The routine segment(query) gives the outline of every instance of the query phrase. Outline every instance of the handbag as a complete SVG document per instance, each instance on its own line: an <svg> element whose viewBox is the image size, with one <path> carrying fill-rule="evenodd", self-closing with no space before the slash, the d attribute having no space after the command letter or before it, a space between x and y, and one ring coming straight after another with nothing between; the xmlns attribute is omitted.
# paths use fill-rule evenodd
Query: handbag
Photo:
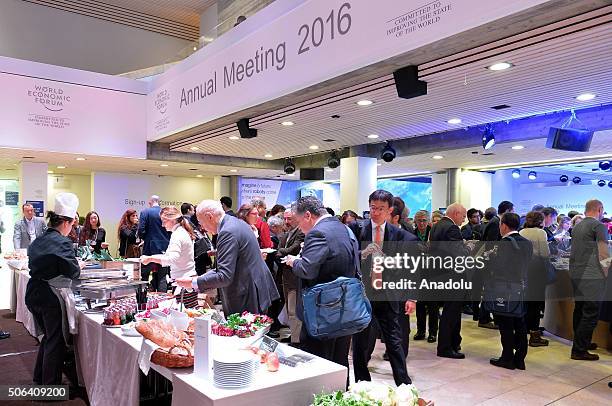
<svg viewBox="0 0 612 406"><path fill-rule="evenodd" d="M303 290L302 294L304 321L304 325L309 335L318 339L331 339L355 334L367 328L370 323L372 315L372 307L366 295L359 268L359 253L357 240L353 232L347 226L347 232L353 244L355 273L356 278L339 277L334 281L318 284L310 288Z"/></svg>
<svg viewBox="0 0 612 406"><path fill-rule="evenodd" d="M523 281L519 282L514 282L496 279L489 281L485 287L483 304L486 311L499 315L511 317L522 317L526 314L525 295L525 285Z"/></svg>
<svg viewBox="0 0 612 406"><path fill-rule="evenodd" d="M557 279L557 271L556 269L549 258L545 258L544 261L544 266L546 273L546 285L549 285L555 283Z"/></svg>
<svg viewBox="0 0 612 406"><path fill-rule="evenodd" d="M333 281L316 285L302 292L304 312L304 324L310 336L319 339L328 339L355 334L363 330L370 324L372 308L370 303L366 296L364 287L360 279L354 278L340 277Z"/></svg>

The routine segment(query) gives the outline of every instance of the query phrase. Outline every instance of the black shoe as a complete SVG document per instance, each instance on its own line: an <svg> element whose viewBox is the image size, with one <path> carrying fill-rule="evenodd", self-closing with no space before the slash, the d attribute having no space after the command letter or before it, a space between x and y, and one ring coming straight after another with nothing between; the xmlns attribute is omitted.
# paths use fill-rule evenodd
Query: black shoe
<svg viewBox="0 0 612 406"><path fill-rule="evenodd" d="M0 331L0 339L5 339L10 338L10 333L5 331Z"/></svg>
<svg viewBox="0 0 612 406"><path fill-rule="evenodd" d="M426 336L425 333L417 332L413 338L413 340L417 341L420 340L425 340Z"/></svg>
<svg viewBox="0 0 612 406"><path fill-rule="evenodd" d="M587 349L590 351L593 351L597 349L598 347L599 346L595 343L591 342L588 347Z"/></svg>
<svg viewBox="0 0 612 406"><path fill-rule="evenodd" d="M460 352L462 348L460 345L455 348L454 349L455 352Z"/></svg>
<svg viewBox="0 0 612 406"><path fill-rule="evenodd" d="M455 359L463 359L465 358L465 354L459 352L453 351L450 351L446 352L438 352L437 355L439 357Z"/></svg>
<svg viewBox="0 0 612 406"><path fill-rule="evenodd" d="M497 330L498 328L499 327L492 322L483 323L479 322L478 325L478 327L484 328L493 329Z"/></svg>
<svg viewBox="0 0 612 406"><path fill-rule="evenodd" d="M516 368L517 369L522 370L526 370L526 368L524 360L522 361L516 361L515 359L514 364Z"/></svg>
<svg viewBox="0 0 612 406"><path fill-rule="evenodd" d="M266 334L266 335L271 338L275 339L280 337L280 333L277 331L271 331Z"/></svg>
<svg viewBox="0 0 612 406"><path fill-rule="evenodd" d="M493 358L491 359L490 360L490 364L499 367L505 368L510 370L514 370L515 366L513 362L511 360L510 362L502 360L501 358Z"/></svg>
<svg viewBox="0 0 612 406"><path fill-rule="evenodd" d="M595 361L599 360L599 355L590 353L588 351L584 353L571 352L571 360L575 360Z"/></svg>
<svg viewBox="0 0 612 406"><path fill-rule="evenodd" d="M390 360L389 356L386 351L385 353L384 351L382 358L383 356L383 360L388 361Z"/></svg>
<svg viewBox="0 0 612 406"><path fill-rule="evenodd" d="M430 343L435 343L437 340L436 335L429 335L427 339L427 342Z"/></svg>

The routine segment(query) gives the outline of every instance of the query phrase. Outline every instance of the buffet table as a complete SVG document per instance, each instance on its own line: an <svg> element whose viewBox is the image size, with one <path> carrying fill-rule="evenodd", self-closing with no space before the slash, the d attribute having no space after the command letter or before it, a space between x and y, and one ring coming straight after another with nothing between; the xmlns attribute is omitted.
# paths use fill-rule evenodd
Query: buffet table
<svg viewBox="0 0 612 406"><path fill-rule="evenodd" d="M277 372L269 372L264 368L259 368L254 384L246 388L237 390L218 389L211 382L200 379L194 374L192 368L170 369L151 363L151 369L157 372L173 384L172 405L200 404L205 405L231 405L252 404L260 401L268 406L279 405L310 405L315 393L345 389L347 372L345 367L320 358L316 358L308 364L301 364L294 368L282 364ZM103 315L99 313L90 313L86 310L78 310L78 333L75 337L75 349L80 384L86 388L91 406L119 405L132 406L140 404L140 372L138 360L143 338L124 336L119 328L107 328L102 325ZM30 277L27 271L13 269L18 280L16 292L16 309L22 322L31 334L34 330L32 315L25 305L25 288ZM298 350L279 344L285 353L298 352Z"/></svg>

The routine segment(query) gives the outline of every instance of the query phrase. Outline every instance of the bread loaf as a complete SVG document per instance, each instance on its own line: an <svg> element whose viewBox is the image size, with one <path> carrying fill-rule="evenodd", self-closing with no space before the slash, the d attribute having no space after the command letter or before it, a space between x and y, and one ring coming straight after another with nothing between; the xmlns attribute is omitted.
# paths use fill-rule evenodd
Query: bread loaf
<svg viewBox="0 0 612 406"><path fill-rule="evenodd" d="M136 329L144 338L148 339L160 347L167 349L177 345L186 345L184 343L189 341L187 335L183 332L179 331L172 325L161 320L151 320L149 321L141 321L136 324Z"/></svg>

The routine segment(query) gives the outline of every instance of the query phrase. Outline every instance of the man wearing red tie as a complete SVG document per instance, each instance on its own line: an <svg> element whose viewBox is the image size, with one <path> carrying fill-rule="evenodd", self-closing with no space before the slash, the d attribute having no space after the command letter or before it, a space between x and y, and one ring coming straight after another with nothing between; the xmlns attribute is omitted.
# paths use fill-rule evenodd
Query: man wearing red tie
<svg viewBox="0 0 612 406"><path fill-rule="evenodd" d="M404 347L400 321L404 308L399 301L391 296L387 297L382 293L370 298L372 306L372 321L366 329L353 336L353 364L356 382L363 381L372 381L368 368L368 363L374 348L379 328L384 339L387 353L392 368L394 380L397 385L410 384L411 380L407 373L406 360L407 347ZM351 227L361 245L362 269L365 275L372 270L373 257L377 256L394 255L394 245L397 249L397 242L408 240L407 233L386 221L389 217L393 209L393 194L383 190L376 190L369 197L369 201L371 220L361 226L354 222ZM380 286L380 280L383 274L371 272L371 283L373 287ZM406 305L406 311L410 313L415 309L415 302L409 301Z"/></svg>

